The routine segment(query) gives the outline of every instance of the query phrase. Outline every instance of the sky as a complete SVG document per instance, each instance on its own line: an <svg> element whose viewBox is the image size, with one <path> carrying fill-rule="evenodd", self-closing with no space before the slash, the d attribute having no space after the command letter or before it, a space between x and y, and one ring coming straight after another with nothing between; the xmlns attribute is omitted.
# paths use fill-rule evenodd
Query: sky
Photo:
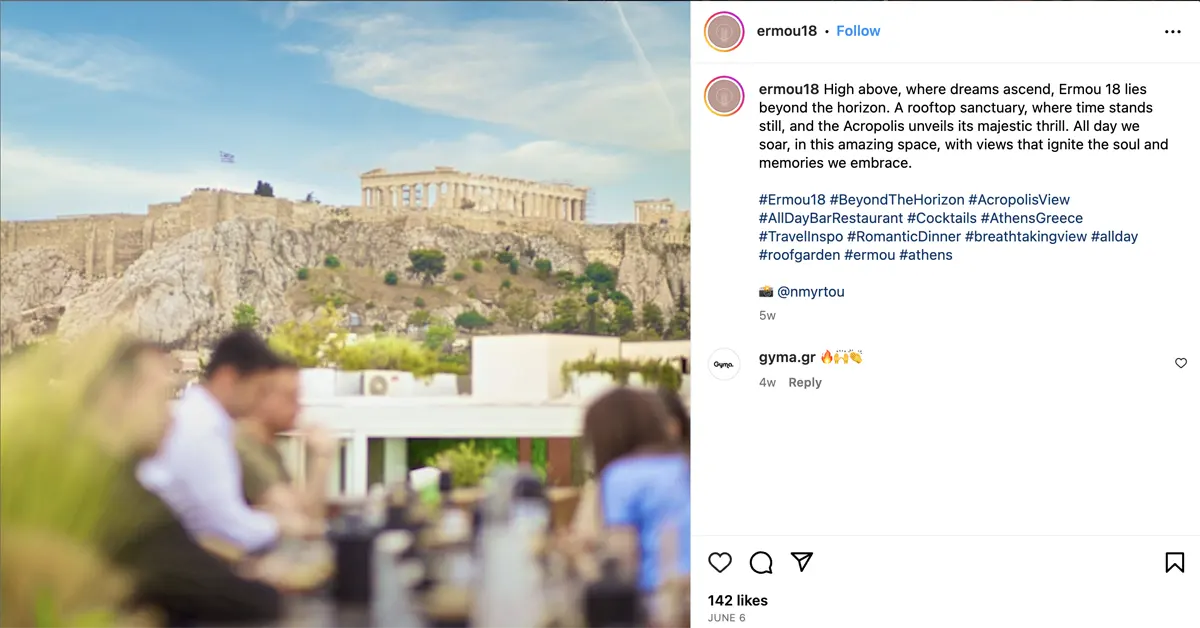
<svg viewBox="0 0 1200 628"><path fill-rule="evenodd" d="M468 2L339 3L323 2L4 2L0 13L0 215L10 220L99 213L144 213L148 204L177 200L198 186L253 191L257 179L271 182L277 196L300 199L311 193L326 204L360 204L359 174L378 167L399 172L449 166L465 171L587 186L594 190L589 220L608 223L633 220L633 200L668 197L689 208L688 3L645 2ZM234 154L235 164L221 163L220 152Z"/></svg>

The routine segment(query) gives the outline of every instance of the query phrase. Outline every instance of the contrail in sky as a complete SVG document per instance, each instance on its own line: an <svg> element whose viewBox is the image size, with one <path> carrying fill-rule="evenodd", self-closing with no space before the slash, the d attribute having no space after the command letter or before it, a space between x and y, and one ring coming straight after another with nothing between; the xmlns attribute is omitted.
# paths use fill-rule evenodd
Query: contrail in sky
<svg viewBox="0 0 1200 628"><path fill-rule="evenodd" d="M646 55L640 42L630 26L619 1L609 2L615 9L621 25L634 50L638 63L642 70L654 83L664 106L667 111L672 130L677 138L684 136L679 126L675 110L665 89L660 78Z"/></svg>

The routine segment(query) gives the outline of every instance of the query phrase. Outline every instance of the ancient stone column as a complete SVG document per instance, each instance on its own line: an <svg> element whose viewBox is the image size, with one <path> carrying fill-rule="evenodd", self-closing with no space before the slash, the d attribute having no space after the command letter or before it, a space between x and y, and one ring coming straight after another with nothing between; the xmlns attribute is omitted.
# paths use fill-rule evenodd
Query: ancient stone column
<svg viewBox="0 0 1200 628"><path fill-rule="evenodd" d="M430 189L430 183L421 183L421 207L427 209L430 207L429 199Z"/></svg>
<svg viewBox="0 0 1200 628"><path fill-rule="evenodd" d="M368 202L368 192L366 187L361 190L362 197L361 206L367 206Z"/></svg>

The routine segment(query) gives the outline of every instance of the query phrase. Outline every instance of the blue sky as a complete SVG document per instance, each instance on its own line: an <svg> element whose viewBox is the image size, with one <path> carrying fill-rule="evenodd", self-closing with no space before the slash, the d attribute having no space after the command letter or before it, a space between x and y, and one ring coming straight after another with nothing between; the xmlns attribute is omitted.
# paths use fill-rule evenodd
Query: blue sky
<svg viewBox="0 0 1200 628"><path fill-rule="evenodd" d="M257 179L270 180L279 196L302 199L309 191L328 204L359 204L358 175L377 167L400 171L450 166L466 171L587 185L594 189L593 221L630 221L634 199L668 197L689 208L688 3L546 2L263 3L259 2L4 2L0 35L0 204L4 219L48 218L54 215L145 211L146 204L175 200L197 186L252 190ZM234 153L237 164L220 164L218 151Z"/></svg>

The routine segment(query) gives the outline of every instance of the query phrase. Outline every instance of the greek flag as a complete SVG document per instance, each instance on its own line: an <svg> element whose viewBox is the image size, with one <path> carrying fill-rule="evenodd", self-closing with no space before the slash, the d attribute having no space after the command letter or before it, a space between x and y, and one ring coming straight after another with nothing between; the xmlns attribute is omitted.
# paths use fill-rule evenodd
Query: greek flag
<svg viewBox="0 0 1200 628"><path fill-rule="evenodd" d="M233 154L228 153L219 151L220 161L223 163L235 163L235 158Z"/></svg>

